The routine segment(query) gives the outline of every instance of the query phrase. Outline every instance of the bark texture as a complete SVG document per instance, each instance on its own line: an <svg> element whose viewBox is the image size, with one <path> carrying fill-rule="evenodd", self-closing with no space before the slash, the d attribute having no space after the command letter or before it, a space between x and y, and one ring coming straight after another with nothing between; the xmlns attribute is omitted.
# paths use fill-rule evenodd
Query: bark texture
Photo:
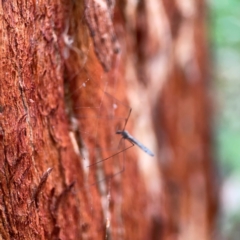
<svg viewBox="0 0 240 240"><path fill-rule="evenodd" d="M203 0L191 1L164 1L160 0L128 1L40 1L4 1L0 4L1 22L0 124L0 239L184 239L210 239L217 207L212 164L209 99L207 89L207 49L205 29L205 8ZM116 134L116 130L123 130L126 123L126 129L155 153L154 159L147 155Z"/></svg>

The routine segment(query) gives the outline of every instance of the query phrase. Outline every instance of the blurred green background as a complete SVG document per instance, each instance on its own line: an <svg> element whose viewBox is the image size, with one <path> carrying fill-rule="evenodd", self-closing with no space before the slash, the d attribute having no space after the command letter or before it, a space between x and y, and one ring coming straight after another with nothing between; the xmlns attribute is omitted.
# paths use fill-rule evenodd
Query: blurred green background
<svg viewBox="0 0 240 240"><path fill-rule="evenodd" d="M215 117L214 121L215 133L215 149L217 156L217 160L220 166L221 179L222 183L220 199L221 206L219 219L218 232L220 239L233 240L240 240L240 0L209 0L209 13L210 29L209 29L211 41L210 49L212 56L212 64L213 88L215 106Z"/></svg>

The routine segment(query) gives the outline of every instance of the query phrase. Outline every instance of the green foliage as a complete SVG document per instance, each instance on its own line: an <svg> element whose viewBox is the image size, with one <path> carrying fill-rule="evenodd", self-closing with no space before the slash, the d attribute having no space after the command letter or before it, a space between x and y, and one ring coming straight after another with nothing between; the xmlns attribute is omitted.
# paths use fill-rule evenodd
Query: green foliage
<svg viewBox="0 0 240 240"><path fill-rule="evenodd" d="M224 199L223 210L221 217L220 233L224 239L235 240L240 239L239 234L240 216L239 212L240 208L238 203L240 194L240 184L234 184L232 178L238 179L237 183L240 178L240 0L210 0L210 20L211 22L209 30L213 49L214 68L213 72L214 78L214 93L217 98L217 111L215 122L216 151L220 162L222 172L224 177L223 182L226 191L222 191L222 199ZM236 205L230 203L235 199Z"/></svg>
<svg viewBox="0 0 240 240"><path fill-rule="evenodd" d="M215 70L214 74L217 88L216 92L219 110L217 114L216 123L217 151L225 173L232 174L230 173L240 174L240 96L240 16L239 12L240 8L240 0L212 0L210 3L210 9L211 23L210 34L213 47L214 48Z"/></svg>

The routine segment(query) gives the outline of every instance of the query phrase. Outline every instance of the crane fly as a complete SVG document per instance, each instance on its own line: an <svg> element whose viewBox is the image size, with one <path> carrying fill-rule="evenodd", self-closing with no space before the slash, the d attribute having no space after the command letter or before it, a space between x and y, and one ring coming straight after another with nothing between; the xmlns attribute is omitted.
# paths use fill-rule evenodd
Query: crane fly
<svg viewBox="0 0 240 240"><path fill-rule="evenodd" d="M151 156L153 157L154 155L151 151L136 139L125 130L126 125L130 116L132 108L131 110L130 108L129 114L125 122L125 123L124 127L122 131L121 130L117 130L116 133L117 134L123 135L121 136L123 137L121 138L126 139L132 143L134 147L135 144L146 153Z"/></svg>
<svg viewBox="0 0 240 240"><path fill-rule="evenodd" d="M153 157L154 155L150 150L137 140L125 130L121 131L119 130L115 133L117 134L121 134L123 138L129 140L132 144L136 145L135 144L141 149L149 155Z"/></svg>
<svg viewBox="0 0 240 240"><path fill-rule="evenodd" d="M104 83L104 89L97 83L86 73L87 79L73 92L76 94L83 95L85 91L97 92L101 91L100 97L96 99L95 95L89 97L87 104L81 105L74 108L76 112L75 115L81 128L79 131L79 135L81 138L81 143L91 143L89 150L87 150L89 154L86 158L88 162L85 169L91 179L89 185L94 185L97 183L113 177L125 171L125 151L136 145L150 156L155 156L152 152L127 132L125 128L130 117L132 109L128 106L116 98L111 94L107 92L108 83ZM107 143L103 148L99 144L99 139L102 138L108 139ZM105 135L101 132L104 128L109 135ZM102 164L108 160L113 164ZM125 143L125 138L130 145ZM121 111L121 116L117 113ZM110 105L112 108L106 107ZM120 134L120 138L116 136ZM89 125L89 120L92 123Z"/></svg>

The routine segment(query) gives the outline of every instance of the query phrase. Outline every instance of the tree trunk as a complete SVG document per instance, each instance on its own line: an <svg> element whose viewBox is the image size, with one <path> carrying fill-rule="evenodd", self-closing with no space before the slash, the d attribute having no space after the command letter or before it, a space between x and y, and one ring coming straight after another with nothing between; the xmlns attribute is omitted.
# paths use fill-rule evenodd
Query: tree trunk
<svg viewBox="0 0 240 240"><path fill-rule="evenodd" d="M1 6L1 44L0 133L0 192L0 229L1 239L211 239L216 208L216 199L211 151L211 138L209 101L207 89L207 50L205 30L203 0L187 4L180 1L173 2L152 0L136 2L124 1L62 1L2 1ZM156 154L153 158L115 132L127 130Z"/></svg>

